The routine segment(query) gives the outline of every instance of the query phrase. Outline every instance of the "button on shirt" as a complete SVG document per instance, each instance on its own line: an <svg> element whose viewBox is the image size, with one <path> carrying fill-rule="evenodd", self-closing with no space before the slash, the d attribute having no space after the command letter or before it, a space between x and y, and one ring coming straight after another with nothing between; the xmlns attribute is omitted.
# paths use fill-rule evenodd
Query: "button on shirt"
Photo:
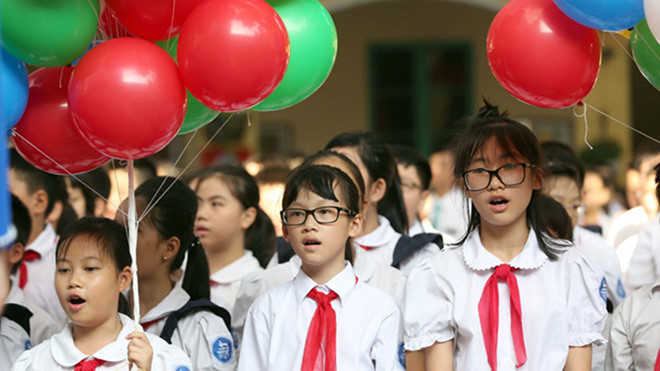
<svg viewBox="0 0 660 371"><path fill-rule="evenodd" d="M38 346L22 354L13 367L11 371L20 371L24 370L37 371L47 370L52 371L70 371L81 361L89 359L91 357L81 352L75 345L72 335L72 326L70 323L64 330ZM128 368L127 352L129 341L125 337L135 330L135 324L130 318L122 314L118 314L123 326L116 340L97 351L92 357L106 362L97 367L96 371L109 371ZM153 350L153 357L151 365L151 370L168 371L188 371L192 370L191 362L182 350L175 346L167 343L155 335L147 334L148 339Z"/></svg>
<svg viewBox="0 0 660 371"><path fill-rule="evenodd" d="M660 309L660 279L652 283L632 292L626 300L615 310L609 340L606 364L606 370L622 370L653 371L660 346L660 317L658 313Z"/></svg>
<svg viewBox="0 0 660 371"><path fill-rule="evenodd" d="M389 295L358 280L356 285L356 277L351 265L347 264L344 270L324 285L318 285L301 270L294 280L277 287L258 298L248 312L238 369L247 371L260 370L300 370L309 326L317 306L316 302L306 295L315 287L324 292L335 291L339 296L331 304L336 313L337 328L336 360L337 370L383 370L404 369L399 360L399 345L401 337L400 324L400 313L394 301Z"/></svg>
<svg viewBox="0 0 660 371"><path fill-rule="evenodd" d="M180 319L171 339L172 344L180 348L191 358L195 371L216 370L234 370L236 366L236 354L233 344L233 339L222 318L208 311L199 310ZM140 320L141 325L150 323L145 332L160 336L169 315L183 306L190 300L190 296L181 288L175 286L172 290L159 304L144 315Z"/></svg>
<svg viewBox="0 0 660 371"><path fill-rule="evenodd" d="M524 340L528 360L522 367L515 369L516 358L511 329L509 290L505 282L498 282L499 302L499 326L497 353L498 371L556 371L564 368L569 346L582 346L605 341L601 334L606 319L605 296L601 296L603 273L599 266L578 249L569 248L559 255L558 261L550 261L539 248L533 229L521 253L508 263L515 271L520 294ZM409 276L405 301L405 348L413 351L432 346L436 342L455 341L455 365L458 370L489 370L481 326L479 321L478 304L487 280L491 277L494 268L504 263L483 247L477 230L468 237L463 246L443 252L417 266Z"/></svg>

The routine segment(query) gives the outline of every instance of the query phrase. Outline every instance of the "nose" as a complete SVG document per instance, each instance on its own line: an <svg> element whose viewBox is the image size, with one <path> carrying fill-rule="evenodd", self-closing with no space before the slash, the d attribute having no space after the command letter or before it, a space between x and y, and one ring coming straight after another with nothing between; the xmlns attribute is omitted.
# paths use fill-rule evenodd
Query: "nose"
<svg viewBox="0 0 660 371"><path fill-rule="evenodd" d="M499 177L495 174L492 174L491 176L490 183L488 187L489 191L490 190L502 189L505 188L504 184L500 181Z"/></svg>
<svg viewBox="0 0 660 371"><path fill-rule="evenodd" d="M206 208L204 204L202 203L203 204L199 204L195 220L205 220L206 218Z"/></svg>
<svg viewBox="0 0 660 371"><path fill-rule="evenodd" d="M69 278L68 286L66 286L70 289L77 288L81 287L81 282L80 275L74 271L72 271L72 273Z"/></svg>
<svg viewBox="0 0 660 371"><path fill-rule="evenodd" d="M307 213L305 222L303 224L303 231L308 231L315 230L318 228L318 224L314 218L312 213Z"/></svg>

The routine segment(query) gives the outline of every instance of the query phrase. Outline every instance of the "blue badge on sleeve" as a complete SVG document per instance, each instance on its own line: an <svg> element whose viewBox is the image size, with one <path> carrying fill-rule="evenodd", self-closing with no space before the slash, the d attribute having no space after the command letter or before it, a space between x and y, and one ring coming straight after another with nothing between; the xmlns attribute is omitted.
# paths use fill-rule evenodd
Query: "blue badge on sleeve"
<svg viewBox="0 0 660 371"><path fill-rule="evenodd" d="M620 298L624 298L626 297L626 293L622 283L621 279L618 279L617 286L617 294Z"/></svg>
<svg viewBox="0 0 660 371"><path fill-rule="evenodd" d="M30 340L26 340L24 344L24 350L29 350L31 347L31 342Z"/></svg>
<svg viewBox="0 0 660 371"><path fill-rule="evenodd" d="M232 335L233 341L233 345L235 350L237 350L239 347L240 342L238 333L236 332L234 327L232 326L230 331Z"/></svg>
<svg viewBox="0 0 660 371"><path fill-rule="evenodd" d="M399 346L398 353L398 358L399 362L404 369L406 369L406 360L405 355L404 342L401 342Z"/></svg>
<svg viewBox="0 0 660 371"><path fill-rule="evenodd" d="M192 371L186 366L179 366L174 370L177 371Z"/></svg>
<svg viewBox="0 0 660 371"><path fill-rule="evenodd" d="M227 363L231 360L234 351L232 343L230 339L223 337L219 337L213 342L212 347L212 352L214 357L218 360L223 363Z"/></svg>
<svg viewBox="0 0 660 371"><path fill-rule="evenodd" d="M599 290L601 298L606 302L607 300L607 286L605 278L603 277L601 282Z"/></svg>

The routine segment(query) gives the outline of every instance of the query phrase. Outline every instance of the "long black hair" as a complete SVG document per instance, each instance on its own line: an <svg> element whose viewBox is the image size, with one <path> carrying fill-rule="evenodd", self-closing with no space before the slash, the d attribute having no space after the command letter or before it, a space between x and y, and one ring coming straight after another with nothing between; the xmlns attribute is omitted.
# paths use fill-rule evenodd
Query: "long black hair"
<svg viewBox="0 0 660 371"><path fill-rule="evenodd" d="M513 153L518 153L537 168L541 169L541 154L538 140L532 131L517 121L508 118L506 112L500 113L497 107L485 102L485 106L481 107L477 116L466 119L464 131L457 138L454 175L457 180L463 181L463 174L468 168L473 158L481 152L486 141L493 139L502 150ZM549 197L542 194L540 190L533 190L526 214L527 223L535 232L540 249L552 260L556 260L559 254L565 246L550 237L558 231L547 230L550 225L559 225L564 226L571 221L566 213L556 219L551 223L544 219L540 220L544 212L543 207L553 203L561 209L561 205ZM466 233L456 244L463 244L471 233L480 226L481 222L480 216L473 203L468 204L469 223ZM561 221L562 217L568 220Z"/></svg>
<svg viewBox="0 0 660 371"><path fill-rule="evenodd" d="M189 295L192 300L204 298L209 299L210 295L209 271L207 259L198 239L194 234L194 225L198 205L195 193L182 182L169 177L158 177L148 179L135 190L136 199L142 200L146 206L152 200L153 206L141 223L149 223L157 231L161 238L166 239L177 237L181 245L170 266L170 273L180 268L187 253L187 263L182 283L182 287Z"/></svg>
<svg viewBox="0 0 660 371"><path fill-rule="evenodd" d="M250 250L262 267L266 267L268 263L275 253L276 247L276 237L273 222L268 216L259 206L259 188L253 177L242 167L234 164L225 164L210 168L199 175L197 183L197 188L206 180L212 178L216 178L224 182L232 194L241 204L245 210L251 207L255 208L257 212L255 220L247 229L245 233L244 244L245 249Z"/></svg>
<svg viewBox="0 0 660 371"><path fill-rule="evenodd" d="M378 204L378 213L386 217L394 230L401 234L407 234L408 220L402 193L400 187L399 177L395 160L385 139L378 135L370 132L351 132L340 134L328 142L325 148L330 150L341 147L351 147L356 148L360 158L367 170L372 182L382 178L386 184L386 191L384 197Z"/></svg>
<svg viewBox="0 0 660 371"><path fill-rule="evenodd" d="M357 186L349 176L338 168L326 165L311 165L307 166L300 166L292 172L287 180L282 200L282 208L285 209L295 201L302 190L307 190L325 199L345 204L346 208L356 214L359 214L361 201ZM345 259L353 263L353 247L351 238L348 238L345 244ZM338 191L338 196L335 192L336 188Z"/></svg>

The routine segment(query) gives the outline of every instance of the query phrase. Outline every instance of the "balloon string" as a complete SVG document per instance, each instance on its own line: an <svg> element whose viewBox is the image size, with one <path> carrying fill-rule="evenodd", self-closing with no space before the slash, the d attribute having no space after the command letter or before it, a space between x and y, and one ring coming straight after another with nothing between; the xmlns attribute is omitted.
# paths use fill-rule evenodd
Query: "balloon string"
<svg viewBox="0 0 660 371"><path fill-rule="evenodd" d="M128 160L127 169L129 181L128 214L127 224L128 226L128 238L130 253L132 260L131 268L132 272L132 286L133 308L133 315L136 331L139 331L140 309L138 274L137 257L137 233L139 225L139 221L137 221L136 212L135 187L134 177L133 160Z"/></svg>
<svg viewBox="0 0 660 371"><path fill-rule="evenodd" d="M13 128L10 135L19 138L37 151L42 155L64 171L84 186L91 191L97 196L110 204L114 207L118 208L118 205L114 204L99 193L89 185L87 184L74 174L39 148L24 137ZM125 212L118 210L119 211L125 214Z"/></svg>
<svg viewBox="0 0 660 371"><path fill-rule="evenodd" d="M96 6L95 8L91 0L88 0L88 2L94 13L97 20L101 17L100 16L98 12L97 11Z"/></svg>
<svg viewBox="0 0 660 371"><path fill-rule="evenodd" d="M632 55L624 45L620 43L620 42L611 32L609 33L608 33L621 48L628 56L630 59L634 61L634 57Z"/></svg>
<svg viewBox="0 0 660 371"><path fill-rule="evenodd" d="M251 127L252 125L252 123L250 117L250 112L248 109L247 114L247 119L248 127Z"/></svg>
<svg viewBox="0 0 660 371"><path fill-rule="evenodd" d="M62 83L64 70L64 66L62 66L60 72L59 81L59 85L58 85L61 90L62 88Z"/></svg>
<svg viewBox="0 0 660 371"><path fill-rule="evenodd" d="M656 58L658 60L660 60L660 56L656 53L653 47L651 47L651 46L644 36L642 32L636 32L637 35L641 38L648 48L653 54Z"/></svg>
<svg viewBox="0 0 660 371"><path fill-rule="evenodd" d="M206 148L224 128L235 114L233 111L231 114L221 125L198 152L197 152L193 158L175 178L174 181L160 196L153 204L149 209L145 209L140 218L142 220L169 190L173 186L175 181L180 179L181 177Z"/></svg>
<svg viewBox="0 0 660 371"><path fill-rule="evenodd" d="M175 14L176 0L173 0L172 5L172 14L171 19L170 26L168 31L172 31L174 19ZM165 49L169 54L170 50L169 48L170 46L170 42L173 38L173 37L169 37L166 43L166 47ZM170 36L169 33L170 32L168 32L168 36Z"/></svg>
<svg viewBox="0 0 660 371"><path fill-rule="evenodd" d="M573 112L576 117L580 118L584 118L585 128L584 141L587 146L590 150L593 150L593 148L588 141L588 130L587 111L587 107L583 102L579 102L577 105L573 106ZM583 112L580 115L577 111L577 107L579 106L583 106L584 108Z"/></svg>
<svg viewBox="0 0 660 371"><path fill-rule="evenodd" d="M590 105L586 103L584 103L585 107L587 107L597 112L615 122L647 138L656 143L660 144L660 140L656 139L645 133L621 121Z"/></svg>

